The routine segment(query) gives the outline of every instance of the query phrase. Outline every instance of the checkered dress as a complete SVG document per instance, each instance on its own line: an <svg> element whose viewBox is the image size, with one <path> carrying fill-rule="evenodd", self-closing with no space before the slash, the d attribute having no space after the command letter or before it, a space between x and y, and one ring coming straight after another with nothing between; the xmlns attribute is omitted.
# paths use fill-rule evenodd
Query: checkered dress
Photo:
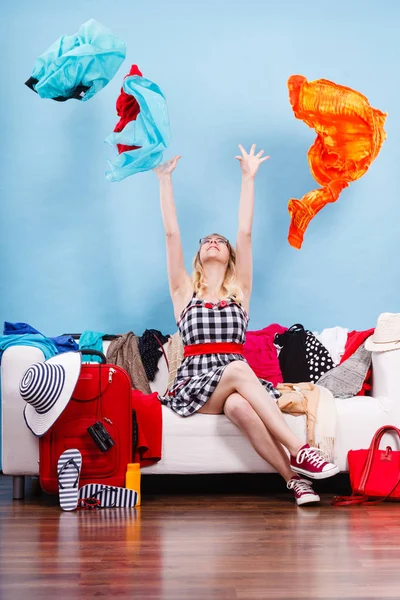
<svg viewBox="0 0 400 600"><path fill-rule="evenodd" d="M184 359L178 370L174 383L165 396L160 398L161 402L180 415L186 417L195 413L207 402L217 386L227 365L236 360L246 361L241 354L204 354L206 355L191 356ZM225 342L244 344L248 320L247 314L239 304L233 301L228 301L226 306L222 307L208 303L193 297L181 314L178 324L179 332L184 346L198 344ZM260 379L263 385L274 398L279 398L280 394L270 382Z"/></svg>

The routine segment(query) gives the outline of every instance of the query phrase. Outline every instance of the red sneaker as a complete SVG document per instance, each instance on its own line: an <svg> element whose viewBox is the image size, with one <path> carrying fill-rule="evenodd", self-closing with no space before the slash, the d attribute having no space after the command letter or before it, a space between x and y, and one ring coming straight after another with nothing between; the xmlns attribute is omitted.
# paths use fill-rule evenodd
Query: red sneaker
<svg viewBox="0 0 400 600"><path fill-rule="evenodd" d="M290 461L291 469L295 472L313 479L326 479L339 473L339 469L336 465L325 460L320 449L311 447L307 444L301 448L296 457L292 456Z"/></svg>
<svg viewBox="0 0 400 600"><path fill-rule="evenodd" d="M320 498L318 494L316 494L312 488L312 484L311 482L301 478L300 476L294 476L287 484L287 489L293 490L296 502L298 506L307 504L316 503L320 502Z"/></svg>

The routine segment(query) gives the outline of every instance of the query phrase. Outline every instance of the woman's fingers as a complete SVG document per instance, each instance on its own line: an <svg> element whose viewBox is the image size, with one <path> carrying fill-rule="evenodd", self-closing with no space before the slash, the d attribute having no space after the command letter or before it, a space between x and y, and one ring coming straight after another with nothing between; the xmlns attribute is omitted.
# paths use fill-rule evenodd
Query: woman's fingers
<svg viewBox="0 0 400 600"><path fill-rule="evenodd" d="M251 146L250 155L254 156L255 151L256 147L256 144L254 144Z"/></svg>
<svg viewBox="0 0 400 600"><path fill-rule="evenodd" d="M267 157L264 157L260 159L260 163L264 162L270 158L270 156L265 156Z"/></svg>
<svg viewBox="0 0 400 600"><path fill-rule="evenodd" d="M255 156L258 158L259 158L263 155L264 151L263 149Z"/></svg>
<svg viewBox="0 0 400 600"><path fill-rule="evenodd" d="M160 166L164 166L167 169L171 168L175 169L176 166L181 156L176 156L168 161L162 165Z"/></svg>

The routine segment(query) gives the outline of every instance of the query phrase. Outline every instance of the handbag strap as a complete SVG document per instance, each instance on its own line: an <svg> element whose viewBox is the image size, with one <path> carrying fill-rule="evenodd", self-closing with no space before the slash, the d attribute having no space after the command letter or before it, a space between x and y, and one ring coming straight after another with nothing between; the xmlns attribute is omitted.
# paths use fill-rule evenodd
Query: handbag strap
<svg viewBox="0 0 400 600"><path fill-rule="evenodd" d="M292 334L293 335L301 333L305 333L305 330L303 325L301 324L294 324L288 329L286 333L288 334Z"/></svg>
<svg viewBox="0 0 400 600"><path fill-rule="evenodd" d="M341 496L335 496L332 501L332 506L347 506L359 504L359 505L364 504L372 505L379 504L387 500L396 489L400 482L400 473L399 477L396 483L392 489L385 497L374 500L370 500L368 496L363 495Z"/></svg>
<svg viewBox="0 0 400 600"><path fill-rule="evenodd" d="M294 337L298 338L301 333L305 337L306 333L303 325L299 324L294 324L288 329L283 333L276 333L274 337L274 343L275 343L284 349L286 343L289 339L293 339Z"/></svg>
<svg viewBox="0 0 400 600"><path fill-rule="evenodd" d="M364 504L368 499L367 497L358 495L353 495L351 496L335 496L332 500L332 505L335 506L347 506L359 504Z"/></svg>

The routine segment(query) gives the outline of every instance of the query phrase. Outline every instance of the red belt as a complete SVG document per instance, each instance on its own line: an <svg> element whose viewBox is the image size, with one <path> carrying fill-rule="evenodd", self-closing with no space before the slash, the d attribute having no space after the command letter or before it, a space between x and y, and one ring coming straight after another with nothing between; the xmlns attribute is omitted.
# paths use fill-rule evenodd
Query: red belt
<svg viewBox="0 0 400 600"><path fill-rule="evenodd" d="M184 357L194 356L206 354L236 354L243 355L243 346L244 345L232 342L233 343L216 342L218 343L205 343L201 344L189 345L184 347Z"/></svg>

